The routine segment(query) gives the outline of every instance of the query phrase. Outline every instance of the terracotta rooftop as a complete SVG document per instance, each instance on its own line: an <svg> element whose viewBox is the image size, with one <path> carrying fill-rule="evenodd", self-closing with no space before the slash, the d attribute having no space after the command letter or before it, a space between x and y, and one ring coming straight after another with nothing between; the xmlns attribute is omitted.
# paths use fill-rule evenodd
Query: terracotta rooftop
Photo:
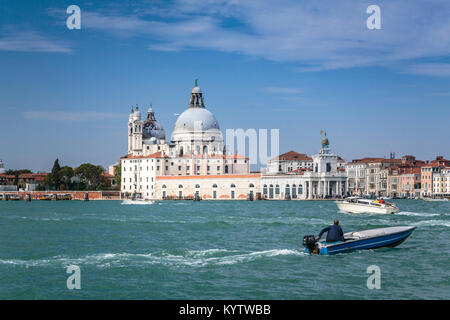
<svg viewBox="0 0 450 320"><path fill-rule="evenodd" d="M166 155L162 155L162 153L161 152L157 152L146 156L142 155L136 156L131 155L131 154L121 157L121 159L138 159L155 158L168 158L168 156Z"/></svg>
<svg viewBox="0 0 450 320"><path fill-rule="evenodd" d="M287 152L276 157L270 160L278 160L297 161L312 161L312 158L309 157L305 154L298 153L294 151L290 150L292 151Z"/></svg>

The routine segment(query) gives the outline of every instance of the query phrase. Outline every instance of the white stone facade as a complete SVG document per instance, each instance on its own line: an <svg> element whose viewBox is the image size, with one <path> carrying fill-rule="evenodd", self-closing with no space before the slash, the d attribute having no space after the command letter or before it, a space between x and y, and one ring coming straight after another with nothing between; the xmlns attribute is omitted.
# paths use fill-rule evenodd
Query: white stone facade
<svg viewBox="0 0 450 320"><path fill-rule="evenodd" d="M266 173L261 176L262 198L273 199L320 199L332 197L342 197L346 195L347 191L347 177L345 172L338 164L339 157L330 151L328 144L328 139L324 140L319 153L312 156L312 167L293 173L280 173L278 174Z"/></svg>
<svg viewBox="0 0 450 320"><path fill-rule="evenodd" d="M121 190L123 195L128 196L133 195L146 199L157 199L162 198L162 193L156 193L156 177L167 176L205 176L238 175L249 174L250 168L249 159L246 157L224 153L222 134L218 122L212 113L206 109L203 99L203 95L197 84L191 92L188 108L177 118L170 142L166 143L165 131L156 119L151 105L143 121L140 112L137 107L131 111L128 123L128 155L121 158Z"/></svg>

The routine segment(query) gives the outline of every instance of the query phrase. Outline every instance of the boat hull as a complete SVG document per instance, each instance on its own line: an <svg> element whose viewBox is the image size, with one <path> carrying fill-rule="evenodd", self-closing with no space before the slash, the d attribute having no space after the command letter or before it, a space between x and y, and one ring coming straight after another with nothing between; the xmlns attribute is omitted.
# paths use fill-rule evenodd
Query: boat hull
<svg viewBox="0 0 450 320"><path fill-rule="evenodd" d="M122 204L135 205L144 205L153 204L154 202L155 201L147 200L124 200L123 199Z"/></svg>
<svg viewBox="0 0 450 320"><path fill-rule="evenodd" d="M398 212L400 210L396 207L377 207L369 205L353 203L348 203L340 201L336 201L336 204L340 211L351 213L366 213L387 214L393 214Z"/></svg>
<svg viewBox="0 0 450 320"><path fill-rule="evenodd" d="M357 234L362 234L362 237L358 239L352 239L348 238L352 233L345 234L346 241L341 241L329 244L325 242L320 243L317 253L321 255L329 255L354 251L359 250L375 249L385 247L396 247L405 241L412 233L416 227L408 227L397 227L385 228L362 231ZM308 247L304 249L309 253Z"/></svg>

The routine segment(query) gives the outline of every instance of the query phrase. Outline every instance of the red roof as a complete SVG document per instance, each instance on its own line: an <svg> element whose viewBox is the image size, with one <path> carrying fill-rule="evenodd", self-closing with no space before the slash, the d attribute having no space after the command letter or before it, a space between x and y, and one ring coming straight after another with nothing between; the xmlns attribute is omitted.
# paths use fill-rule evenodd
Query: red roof
<svg viewBox="0 0 450 320"><path fill-rule="evenodd" d="M21 179L37 179L46 178L44 177L48 175L48 173L27 173L23 174L20 174L19 177Z"/></svg>
<svg viewBox="0 0 450 320"><path fill-rule="evenodd" d="M102 175L107 178L115 178L115 176L111 174L110 174L107 172L103 172Z"/></svg>
<svg viewBox="0 0 450 320"><path fill-rule="evenodd" d="M312 158L309 157L305 154L298 153L294 151L290 150L292 151L287 152L276 157L270 160L278 160L297 161L312 161Z"/></svg>
<svg viewBox="0 0 450 320"><path fill-rule="evenodd" d="M0 174L0 178L6 179L10 178L8 179L15 178L15 175L12 175Z"/></svg>
<svg viewBox="0 0 450 320"><path fill-rule="evenodd" d="M162 153L161 152L157 152L152 154L144 156L145 155L134 156L130 154L125 156L121 157L121 159L135 159L152 158L168 158L168 156L166 155L162 155Z"/></svg>

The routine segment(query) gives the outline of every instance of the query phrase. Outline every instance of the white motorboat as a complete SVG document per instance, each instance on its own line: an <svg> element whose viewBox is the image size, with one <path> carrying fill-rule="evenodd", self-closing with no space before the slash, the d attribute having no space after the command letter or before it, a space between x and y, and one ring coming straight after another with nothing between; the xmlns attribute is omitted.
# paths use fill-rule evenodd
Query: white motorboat
<svg viewBox="0 0 450 320"><path fill-rule="evenodd" d="M336 204L341 211L351 213L369 213L386 214L390 214L397 213L400 209L392 203L386 202L381 199L374 200L361 198L357 197L350 197L340 201L335 201Z"/></svg>
<svg viewBox="0 0 450 320"><path fill-rule="evenodd" d="M122 201L122 204L135 205L145 205L152 204L156 201L141 199L126 199Z"/></svg>
<svg viewBox="0 0 450 320"><path fill-rule="evenodd" d="M425 197L421 199L423 199L423 200L428 202L429 200L429 202L436 201L449 201L449 199L447 198L427 198Z"/></svg>

